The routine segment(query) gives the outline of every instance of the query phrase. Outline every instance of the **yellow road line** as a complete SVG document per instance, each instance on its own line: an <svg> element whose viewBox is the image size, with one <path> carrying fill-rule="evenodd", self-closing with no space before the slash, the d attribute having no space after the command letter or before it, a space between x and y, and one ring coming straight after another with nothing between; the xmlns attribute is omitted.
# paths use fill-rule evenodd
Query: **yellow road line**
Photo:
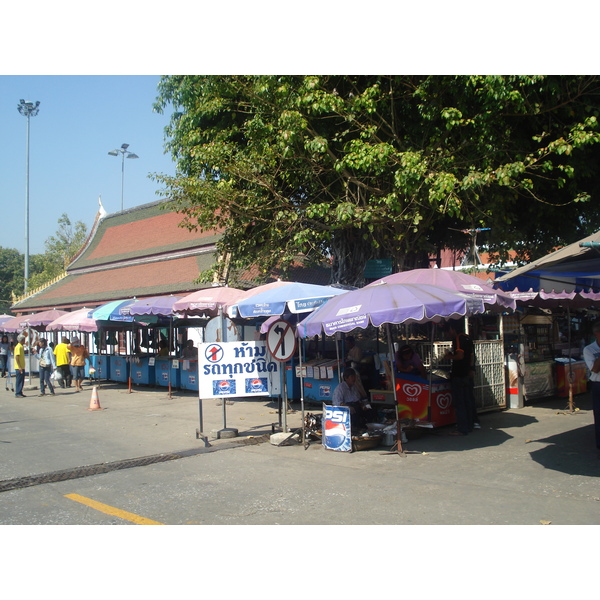
<svg viewBox="0 0 600 600"><path fill-rule="evenodd" d="M145 518L90 499L76 494L67 494L65 497L95 509L101 512L141 525L164 525L162 523Z"/></svg>

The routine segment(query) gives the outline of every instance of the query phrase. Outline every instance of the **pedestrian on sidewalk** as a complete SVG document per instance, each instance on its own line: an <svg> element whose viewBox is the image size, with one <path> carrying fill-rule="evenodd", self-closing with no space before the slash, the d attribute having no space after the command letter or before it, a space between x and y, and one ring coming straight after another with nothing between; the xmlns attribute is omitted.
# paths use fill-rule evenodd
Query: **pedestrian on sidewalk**
<svg viewBox="0 0 600 600"><path fill-rule="evenodd" d="M67 337L63 336L61 339L61 343L57 344L53 351L56 359L55 362L57 370L61 377L60 377L59 381L62 388L66 388L71 386L70 356L69 354L68 347L69 341Z"/></svg>
<svg viewBox="0 0 600 600"><path fill-rule="evenodd" d="M54 387L51 380L51 376L56 367L55 358L51 348L47 344L47 340L44 338L39 338L37 353L39 364L40 384L41 396L46 396L45 387L48 386L51 395L55 395Z"/></svg>
<svg viewBox="0 0 600 600"><path fill-rule="evenodd" d="M7 368L9 369L9 363L8 365L10 347L8 337L4 335L1 339L0 344L0 363L1 377L5 378L6 374Z"/></svg>
<svg viewBox="0 0 600 600"><path fill-rule="evenodd" d="M16 375L15 397L26 397L23 393L23 389L25 378L25 356L23 343L24 343L26 339L22 334L17 337L17 343L14 348L14 367Z"/></svg>
<svg viewBox="0 0 600 600"><path fill-rule="evenodd" d="M591 392L595 434L596 449L600 450L600 321L596 321L591 329L595 337L595 341L584 347L583 354L583 358L590 373L589 378L591 385Z"/></svg>
<svg viewBox="0 0 600 600"><path fill-rule="evenodd" d="M456 430L449 435L465 436L475 428L475 418L476 412L473 387L474 383L473 375L474 355L474 345L470 337L464 333L464 326L462 321L450 320L447 325L446 329L448 336L452 341L452 349L446 352L445 357L452 361L451 372L450 376L452 399L454 405L456 418Z"/></svg>
<svg viewBox="0 0 600 600"><path fill-rule="evenodd" d="M76 387L77 392L83 391L82 384L85 377L85 370L86 360L90 357L86 347L81 345L78 337L73 337L67 348L71 355L71 375Z"/></svg>

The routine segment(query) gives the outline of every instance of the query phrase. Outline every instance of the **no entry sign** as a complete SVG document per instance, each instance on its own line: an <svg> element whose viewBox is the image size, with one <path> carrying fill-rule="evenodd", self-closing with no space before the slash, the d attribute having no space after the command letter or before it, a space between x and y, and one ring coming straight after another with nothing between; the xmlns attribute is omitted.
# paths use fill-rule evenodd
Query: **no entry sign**
<svg viewBox="0 0 600 600"><path fill-rule="evenodd" d="M294 330L291 324L281 318L272 323L267 333L267 346L273 358L279 361L287 361L294 355L296 347L296 338Z"/></svg>

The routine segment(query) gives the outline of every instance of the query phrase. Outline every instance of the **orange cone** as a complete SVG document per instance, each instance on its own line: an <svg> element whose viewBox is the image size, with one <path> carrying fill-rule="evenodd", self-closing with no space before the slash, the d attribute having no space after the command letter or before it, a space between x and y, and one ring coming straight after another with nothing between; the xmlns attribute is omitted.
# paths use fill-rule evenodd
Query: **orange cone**
<svg viewBox="0 0 600 600"><path fill-rule="evenodd" d="M100 405L98 393L97 388L97 386L93 386L92 391L92 393L90 403L90 407L87 409L90 411L94 411L103 410Z"/></svg>

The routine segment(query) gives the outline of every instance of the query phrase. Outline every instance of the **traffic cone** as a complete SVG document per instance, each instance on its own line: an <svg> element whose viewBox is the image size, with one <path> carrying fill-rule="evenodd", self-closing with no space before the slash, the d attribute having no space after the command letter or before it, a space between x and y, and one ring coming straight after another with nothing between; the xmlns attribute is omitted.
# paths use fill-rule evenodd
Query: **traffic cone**
<svg viewBox="0 0 600 600"><path fill-rule="evenodd" d="M93 386L92 391L92 393L90 403L90 407L87 409L90 411L94 411L103 410L100 405L98 393L97 388L97 386Z"/></svg>

